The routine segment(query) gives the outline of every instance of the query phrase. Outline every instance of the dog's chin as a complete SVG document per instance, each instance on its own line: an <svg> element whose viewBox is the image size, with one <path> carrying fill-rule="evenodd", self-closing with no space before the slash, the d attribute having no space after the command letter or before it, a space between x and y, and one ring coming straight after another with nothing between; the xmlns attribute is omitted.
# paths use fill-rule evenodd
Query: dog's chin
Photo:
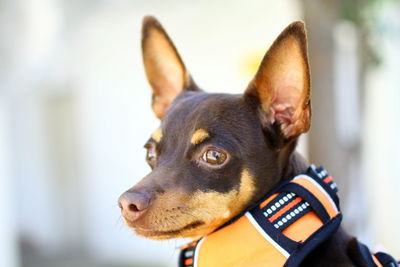
<svg viewBox="0 0 400 267"><path fill-rule="evenodd" d="M131 229L139 236L149 239L158 240L164 240L178 238L186 238L197 239L206 234L199 233L199 230L206 224L201 221L195 221L183 227L175 229L167 230L159 230L155 228L145 228L132 225L129 221L125 221L126 225Z"/></svg>

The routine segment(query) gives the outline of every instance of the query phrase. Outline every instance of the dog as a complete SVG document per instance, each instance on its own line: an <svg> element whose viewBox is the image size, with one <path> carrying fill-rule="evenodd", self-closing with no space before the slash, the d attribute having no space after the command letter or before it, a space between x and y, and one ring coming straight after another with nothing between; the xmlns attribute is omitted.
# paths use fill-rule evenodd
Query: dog
<svg viewBox="0 0 400 267"><path fill-rule="evenodd" d="M146 159L152 171L137 184L121 195L119 203L125 224L140 236L157 240L176 238L187 238L199 240L225 229L239 228L234 222L244 222L244 213L257 206L280 184L287 184L293 178L310 171L309 164L295 150L298 137L309 130L311 117L310 92L310 77L305 26L302 22L293 22L279 35L265 55L253 79L241 95L207 93L200 89L192 78L172 41L156 18L148 16L143 19L142 38L142 48L145 71L152 90L152 109L161 122L160 127L155 130L145 145L147 152ZM330 234L313 240L320 240L318 245L307 245L309 251L296 254L297 260L275 265L298 266L398 266L390 257L391 262L382 263L382 258L372 257L367 248L339 227L341 212L335 207L336 211L327 221L336 220ZM240 257L229 263L201 264L200 266L275 266L267 261L257 261L249 254L246 259L232 254L225 257ZM185 259L183 255L181 266L197 266L193 258ZM230 244L218 243L215 250L221 249ZM239 240L236 245L251 247L253 244L244 244ZM187 247L199 247L199 242L195 241ZM281 251L274 251L276 257L281 257ZM288 194L285 201L292 196Z"/></svg>

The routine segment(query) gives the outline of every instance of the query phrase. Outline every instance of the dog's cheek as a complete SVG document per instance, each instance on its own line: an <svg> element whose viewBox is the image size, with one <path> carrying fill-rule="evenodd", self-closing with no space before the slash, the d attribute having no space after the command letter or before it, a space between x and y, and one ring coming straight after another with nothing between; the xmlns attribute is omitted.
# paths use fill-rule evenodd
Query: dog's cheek
<svg viewBox="0 0 400 267"><path fill-rule="evenodd" d="M234 204L237 210L233 212L238 213L242 211L250 205L253 200L254 195L256 190L255 185L255 177L251 174L249 170L245 168L241 173L241 175L239 191L237 199L235 199L233 204Z"/></svg>
<svg viewBox="0 0 400 267"><path fill-rule="evenodd" d="M241 173L239 189L234 189L226 193L222 193L214 191L205 192L199 191L195 191L189 205L206 211L201 212L202 218L206 223L212 225L216 228L241 212L249 205L250 205L254 195L255 189L254 182L254 178L246 168Z"/></svg>

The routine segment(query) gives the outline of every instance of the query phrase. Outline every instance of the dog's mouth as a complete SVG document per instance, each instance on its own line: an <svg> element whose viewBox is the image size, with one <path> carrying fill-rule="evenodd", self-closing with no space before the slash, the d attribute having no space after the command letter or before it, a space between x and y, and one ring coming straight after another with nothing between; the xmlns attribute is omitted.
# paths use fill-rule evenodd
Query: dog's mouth
<svg viewBox="0 0 400 267"><path fill-rule="evenodd" d="M132 225L129 221L126 221L127 226L132 229L139 235L147 238L160 240L167 239L176 238L180 237L185 238L187 233L206 224L202 221L198 220L178 229L166 230L160 230L148 228L144 228Z"/></svg>

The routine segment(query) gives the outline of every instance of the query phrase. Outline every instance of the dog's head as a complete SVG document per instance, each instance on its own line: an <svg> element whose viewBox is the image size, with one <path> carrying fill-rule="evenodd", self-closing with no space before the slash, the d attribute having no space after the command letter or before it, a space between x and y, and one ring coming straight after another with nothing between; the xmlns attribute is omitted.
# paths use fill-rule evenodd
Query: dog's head
<svg viewBox="0 0 400 267"><path fill-rule="evenodd" d="M310 83L305 30L302 22L295 22L290 25L280 34L264 57L254 78L242 95L216 94L205 93L196 86L171 40L157 20L152 17L146 17L143 22L142 43L144 64L148 80L153 90L152 107L155 114L161 121L160 127L156 129L146 144L147 154L147 162L153 170L137 184L120 196L119 202L126 225L133 228L138 235L154 239L166 239L179 237L198 238L211 232L256 202L281 179L295 145L298 136L310 128Z"/></svg>

